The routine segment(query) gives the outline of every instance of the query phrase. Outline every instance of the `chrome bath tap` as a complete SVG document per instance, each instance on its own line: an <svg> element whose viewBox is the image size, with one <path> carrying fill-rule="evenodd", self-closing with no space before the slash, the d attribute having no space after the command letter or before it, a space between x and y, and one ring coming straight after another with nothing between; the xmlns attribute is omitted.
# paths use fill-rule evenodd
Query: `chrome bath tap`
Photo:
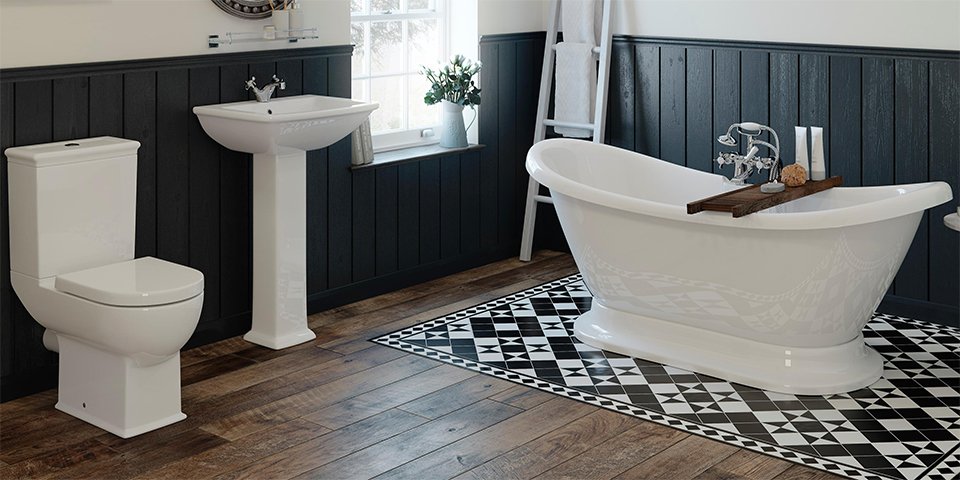
<svg viewBox="0 0 960 480"><path fill-rule="evenodd" d="M725 134L717 138L718 142L727 146L737 146L737 139L731 135L735 128L740 135L747 137L747 143L748 151L744 156L734 152L721 153L715 161L722 166L728 164L734 164L734 174L730 181L736 184L742 184L750 175L763 169L769 169L768 182L779 182L782 163L780 159L780 145L778 135L771 127L753 122L732 123ZM757 139L764 131L769 132L774 144ZM773 157L757 157L760 147L766 147Z"/></svg>
<svg viewBox="0 0 960 480"><path fill-rule="evenodd" d="M269 101L277 86L281 90L285 90L285 82L274 74L271 83L269 83L262 88L257 88L255 81L255 77L252 76L249 80L245 82L245 90L253 90L254 93L258 102L264 103Z"/></svg>

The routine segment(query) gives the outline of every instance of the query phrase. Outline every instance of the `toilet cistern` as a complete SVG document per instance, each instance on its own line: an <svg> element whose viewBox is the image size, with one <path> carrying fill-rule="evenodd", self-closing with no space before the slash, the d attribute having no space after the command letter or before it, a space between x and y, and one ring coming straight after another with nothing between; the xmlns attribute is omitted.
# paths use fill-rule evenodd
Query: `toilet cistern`
<svg viewBox="0 0 960 480"><path fill-rule="evenodd" d="M782 163L780 159L780 145L778 136L775 130L768 126L753 122L743 122L731 124L726 133L717 138L718 143L727 146L733 147L737 145L737 139L732 135L735 129L741 135L747 137L748 152L744 155L734 152L724 152L717 157L716 162L721 166L728 164L734 164L734 174L730 181L735 184L743 184L746 178L763 169L769 169L768 182L779 182ZM760 147L766 147L772 153L772 157L756 158ZM756 138L765 131L769 133L773 144Z"/></svg>
<svg viewBox="0 0 960 480"><path fill-rule="evenodd" d="M281 90L285 90L286 86L284 81L273 74L271 83L269 83L262 88L257 88L255 80L257 79L253 76L245 82L245 90L253 90L256 98L257 102L264 103L268 102L277 87Z"/></svg>

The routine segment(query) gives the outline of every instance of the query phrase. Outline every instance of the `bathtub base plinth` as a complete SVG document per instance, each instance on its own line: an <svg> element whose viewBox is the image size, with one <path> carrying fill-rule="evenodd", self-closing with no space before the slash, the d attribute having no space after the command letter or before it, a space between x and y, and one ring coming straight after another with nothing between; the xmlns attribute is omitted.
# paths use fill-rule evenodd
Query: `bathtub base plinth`
<svg viewBox="0 0 960 480"><path fill-rule="evenodd" d="M763 343L662 320L627 313L605 307L595 302L591 310L577 319L574 326L574 333L582 342L595 347L716 377L729 381L776 392L806 395L824 395L848 392L868 386L881 378L883 359L876 351L865 344L862 335L844 344L825 347L790 347Z"/></svg>

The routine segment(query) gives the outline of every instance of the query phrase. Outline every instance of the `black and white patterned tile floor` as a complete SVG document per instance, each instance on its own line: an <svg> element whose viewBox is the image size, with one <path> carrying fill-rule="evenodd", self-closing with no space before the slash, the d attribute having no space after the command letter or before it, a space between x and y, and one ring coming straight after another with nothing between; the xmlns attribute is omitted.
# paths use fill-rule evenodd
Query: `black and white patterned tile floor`
<svg viewBox="0 0 960 480"><path fill-rule="evenodd" d="M886 358L883 378L871 386L848 394L826 396L797 396L764 391L664 365L608 352L580 343L572 333L573 321L590 308L592 299L578 274L372 340L378 343L568 397L829 472L859 479L942 480L960 478L960 330L910 319L877 313L864 331L865 340Z"/></svg>

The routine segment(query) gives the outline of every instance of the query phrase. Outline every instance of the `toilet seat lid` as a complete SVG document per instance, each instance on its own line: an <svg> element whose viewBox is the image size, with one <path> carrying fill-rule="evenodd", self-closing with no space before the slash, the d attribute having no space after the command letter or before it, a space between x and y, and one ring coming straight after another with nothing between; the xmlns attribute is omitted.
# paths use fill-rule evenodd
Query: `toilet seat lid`
<svg viewBox="0 0 960 480"><path fill-rule="evenodd" d="M84 298L102 304L117 306L150 306L174 303L195 297L203 292L203 274L195 269L151 257L144 257L56 276L55 286L57 290Z"/></svg>

